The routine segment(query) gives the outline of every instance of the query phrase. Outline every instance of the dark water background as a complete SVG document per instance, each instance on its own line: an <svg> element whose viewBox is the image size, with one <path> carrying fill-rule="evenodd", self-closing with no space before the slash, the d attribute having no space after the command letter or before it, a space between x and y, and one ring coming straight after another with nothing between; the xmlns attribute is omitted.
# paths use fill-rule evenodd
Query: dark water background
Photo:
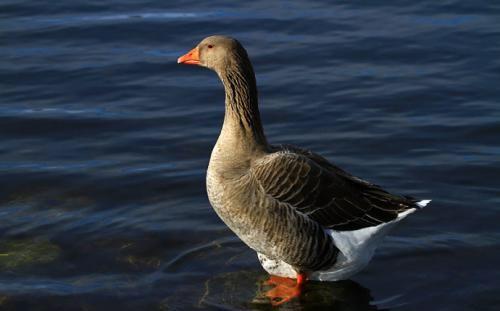
<svg viewBox="0 0 500 311"><path fill-rule="evenodd" d="M205 170L223 118L223 89L214 72L199 68L177 65L175 60L206 36L215 33L235 36L245 45L255 66L260 94L261 112L269 142L291 143L317 151L350 172L397 192L433 199L432 204L397 227L379 249L369 267L349 282L308 284L303 299L282 307L297 310L499 310L500 295L500 5L495 1L386 1L381 5L370 1L290 1L204 1L66 1L2 0L0 6L0 310L110 310L271 309L262 296L261 280L267 278L254 253L239 241L217 217L209 205L204 188Z"/></svg>

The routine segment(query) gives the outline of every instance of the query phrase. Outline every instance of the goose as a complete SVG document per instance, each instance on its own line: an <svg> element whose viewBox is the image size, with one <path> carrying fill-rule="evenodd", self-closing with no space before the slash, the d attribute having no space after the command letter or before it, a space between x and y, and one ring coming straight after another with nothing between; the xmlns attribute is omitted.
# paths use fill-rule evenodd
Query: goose
<svg viewBox="0 0 500 311"><path fill-rule="evenodd" d="M221 219L243 242L256 252L261 265L271 276L266 284L275 285L266 294L274 305L280 304L299 296L305 280L334 281L348 278L365 267L373 256L376 247L391 228L410 214L427 205L431 200L417 200L409 196L402 196L389 193L377 185L351 175L314 152L291 145L272 145L268 143L261 123L255 74L247 53L238 40L229 37L217 35L205 38L193 49L178 59L177 63L195 65L208 68L217 73L225 89L225 113L222 129L211 154L206 176L206 188L210 204Z"/></svg>

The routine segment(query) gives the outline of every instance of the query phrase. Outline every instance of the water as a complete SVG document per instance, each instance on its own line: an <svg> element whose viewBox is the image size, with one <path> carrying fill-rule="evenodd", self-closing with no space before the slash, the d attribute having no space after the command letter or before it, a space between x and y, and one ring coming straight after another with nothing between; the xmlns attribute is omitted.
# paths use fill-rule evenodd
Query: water
<svg viewBox="0 0 500 311"><path fill-rule="evenodd" d="M223 118L223 89L215 74L205 69L177 65L175 60L209 34L224 34L236 37L247 47L257 75L263 121L269 142L291 143L317 151L350 172L397 192L434 200L425 210L409 217L388 237L367 269L347 282L308 284L303 299L282 307L291 309L390 310L498 310L500 243L499 211L500 197L500 59L500 6L490 1L402 1L385 4L317 1L255 2L212 1L208 3L160 1L82 1L64 2L3 0L0 5L0 307L4 310L227 310L272 309L262 295L261 281L267 278L253 253L234 236L210 209L204 187L205 170Z"/></svg>

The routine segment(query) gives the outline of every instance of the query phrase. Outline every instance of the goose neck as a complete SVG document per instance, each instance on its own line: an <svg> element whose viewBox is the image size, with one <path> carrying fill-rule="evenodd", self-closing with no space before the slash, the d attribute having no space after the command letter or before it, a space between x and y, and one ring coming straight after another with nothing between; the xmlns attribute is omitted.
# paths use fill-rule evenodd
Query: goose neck
<svg viewBox="0 0 500 311"><path fill-rule="evenodd" d="M242 66L241 64L230 66L218 73L225 89L225 112L224 123L221 136L227 140L232 142L232 147L240 148L248 153L248 149L257 151L267 149L267 144L260 118L258 106L258 97L255 76L250 63Z"/></svg>

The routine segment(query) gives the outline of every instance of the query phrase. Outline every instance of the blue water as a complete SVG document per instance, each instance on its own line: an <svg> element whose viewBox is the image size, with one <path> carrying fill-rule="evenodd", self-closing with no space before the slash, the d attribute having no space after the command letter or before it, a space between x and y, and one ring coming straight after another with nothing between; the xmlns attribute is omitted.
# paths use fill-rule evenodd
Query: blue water
<svg viewBox="0 0 500 311"><path fill-rule="evenodd" d="M205 171L223 119L223 89L215 73L205 69L178 65L175 60L211 33L234 36L245 45L256 70L262 117L268 140L273 143L291 143L316 151L352 173L376 183L393 192L433 199L432 205L408 218L388 236L367 269L348 282L307 284L305 297L282 307L293 310L498 310L500 285L500 87L500 5L493 1L393 1L380 4L370 1L313 1L207 1L75 1L69 2L4 0L0 4L0 310L264 310L272 308L262 296L261 282L266 276L253 253L219 220L207 201L204 182Z"/></svg>

